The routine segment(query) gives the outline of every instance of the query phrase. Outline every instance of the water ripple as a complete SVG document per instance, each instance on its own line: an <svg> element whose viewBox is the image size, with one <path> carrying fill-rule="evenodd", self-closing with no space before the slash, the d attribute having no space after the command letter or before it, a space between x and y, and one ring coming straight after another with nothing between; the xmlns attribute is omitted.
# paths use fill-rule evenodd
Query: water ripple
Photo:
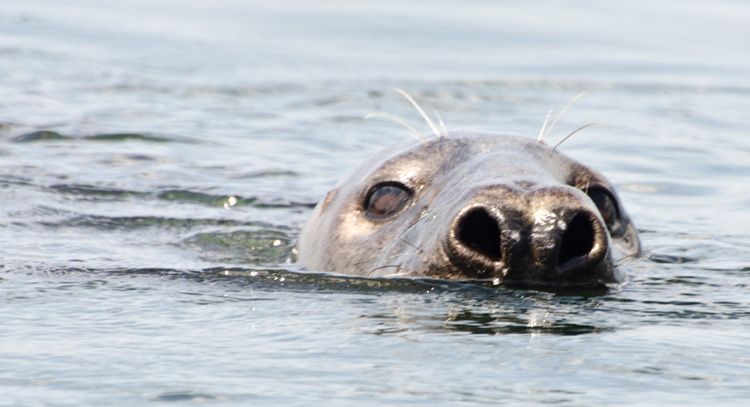
<svg viewBox="0 0 750 407"><path fill-rule="evenodd" d="M14 137L12 141L18 143L24 143L48 141L57 141L80 140L92 141L115 142L135 141L163 143L176 141L185 142L183 139L175 139L143 133L106 133L83 136L73 136L67 135L51 130L40 130Z"/></svg>

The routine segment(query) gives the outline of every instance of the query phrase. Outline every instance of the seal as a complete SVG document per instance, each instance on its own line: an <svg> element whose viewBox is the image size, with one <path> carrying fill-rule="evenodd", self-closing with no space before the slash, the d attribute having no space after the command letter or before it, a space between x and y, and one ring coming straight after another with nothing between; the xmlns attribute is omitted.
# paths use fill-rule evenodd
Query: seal
<svg viewBox="0 0 750 407"><path fill-rule="evenodd" d="M616 283L623 278L613 263L614 255L635 256L641 249L636 230L611 183L601 174L566 156L543 142L518 136L453 132L446 135L392 148L375 155L334 188L315 208L298 241L298 260L306 269L374 277L395 276L461 280L488 280L507 284L569 286Z"/></svg>

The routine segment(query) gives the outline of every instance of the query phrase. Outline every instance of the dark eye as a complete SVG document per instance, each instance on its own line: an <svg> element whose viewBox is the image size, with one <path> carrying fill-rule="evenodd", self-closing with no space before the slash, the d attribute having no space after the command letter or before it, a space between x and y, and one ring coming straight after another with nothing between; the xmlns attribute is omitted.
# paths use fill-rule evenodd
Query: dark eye
<svg viewBox="0 0 750 407"><path fill-rule="evenodd" d="M608 192L602 188L592 188L588 191L588 195L597 207L608 228L613 229L619 221L619 214L616 202L613 196Z"/></svg>
<svg viewBox="0 0 750 407"><path fill-rule="evenodd" d="M388 217L396 213L404 207L409 201L412 194L410 190L402 184L390 182L376 185L369 191L365 200L365 210L368 216L377 219Z"/></svg>

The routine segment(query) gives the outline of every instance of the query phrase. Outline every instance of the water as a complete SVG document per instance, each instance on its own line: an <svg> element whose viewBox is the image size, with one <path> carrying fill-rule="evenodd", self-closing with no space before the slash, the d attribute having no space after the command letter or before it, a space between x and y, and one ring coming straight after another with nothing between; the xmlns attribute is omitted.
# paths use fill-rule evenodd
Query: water
<svg viewBox="0 0 750 407"><path fill-rule="evenodd" d="M750 7L739 1L693 2L664 1L649 5L586 1L571 5L555 2L404 3L193 1L29 1L0 3L0 356L0 405L170 405L204 401L219 404L352 405L602 404L741 405L750 398L750 248L749 130ZM391 90L397 86L407 89L430 109L438 110L449 127L536 135L549 109L558 109L579 92L589 92L562 119L550 137L557 140L584 123L601 123L563 144L562 151L604 172L615 182L641 234L647 255L623 264L628 284L607 293L554 293L423 280L367 280L305 272L288 261L296 237L316 201L357 164L380 149L411 137L396 124L361 120L368 112L385 111L425 128L411 108Z"/></svg>

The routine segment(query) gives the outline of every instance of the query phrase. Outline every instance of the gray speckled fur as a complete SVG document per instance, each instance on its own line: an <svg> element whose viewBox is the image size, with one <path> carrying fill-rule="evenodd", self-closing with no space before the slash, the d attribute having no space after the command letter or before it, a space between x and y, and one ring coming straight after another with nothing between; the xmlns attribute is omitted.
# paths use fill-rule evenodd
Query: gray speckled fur
<svg viewBox="0 0 750 407"><path fill-rule="evenodd" d="M345 180L341 182L318 204L298 240L299 261L308 269L366 276L415 276L454 279L496 279L507 282L532 283L580 283L584 278L613 283L618 277L611 261L612 246L627 255L638 254L640 247L638 237L611 184L600 174L535 140L505 135L454 133L448 136L388 149L367 160ZM585 276L578 278L560 278L553 265L541 260L543 251L549 249L545 241L545 223L581 208L591 211L602 221L597 208L582 190L594 185L608 189L618 202L622 219L618 228L606 232L607 261ZM460 211L473 204L491 206L503 220L502 241L512 243L507 260L485 267L473 263L457 261L450 254L448 242L452 237L451 224ZM387 181L397 181L412 189L415 194L407 207L390 219L378 221L367 217L364 210L365 195L374 185Z"/></svg>

